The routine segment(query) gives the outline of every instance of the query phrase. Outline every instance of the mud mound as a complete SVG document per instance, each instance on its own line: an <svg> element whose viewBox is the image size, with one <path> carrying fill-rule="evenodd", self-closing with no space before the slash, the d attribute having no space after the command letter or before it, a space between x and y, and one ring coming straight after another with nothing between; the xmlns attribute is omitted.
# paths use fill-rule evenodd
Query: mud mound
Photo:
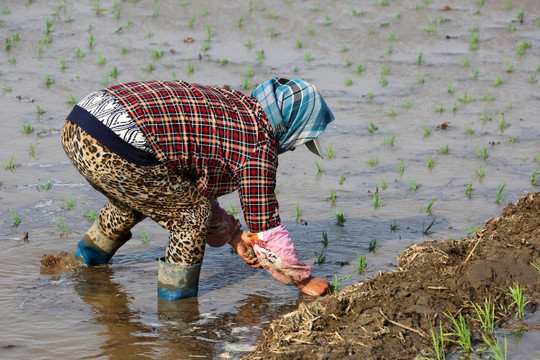
<svg viewBox="0 0 540 360"><path fill-rule="evenodd" d="M56 254L44 255L41 260L41 267L40 271L42 274L51 275L59 274L59 273L79 270L86 267L85 264L74 257L74 253L61 252Z"/></svg>
<svg viewBox="0 0 540 360"><path fill-rule="evenodd" d="M472 238L456 241L428 241L411 247L398 257L399 267L391 273L379 273L367 282L352 285L337 294L319 299L307 305L301 304L297 310L270 325L264 333L264 337L254 352L243 359L312 359L316 358L333 359L351 358L374 359L413 359L419 354L426 354L432 343L430 329L438 327L440 320L445 328L451 328L451 322L443 313L464 314L473 330L476 323L470 319L476 317L471 301L478 304L489 298L507 308L512 302L507 290L517 282L530 302L527 306L529 310L534 310L539 302L539 272L529 263L536 263L540 258L540 192L524 195L514 204L509 204L499 218L491 218ZM511 308L506 313L498 312L496 317L498 327L512 326L511 319L515 318ZM518 324L522 327L527 326L526 322Z"/></svg>

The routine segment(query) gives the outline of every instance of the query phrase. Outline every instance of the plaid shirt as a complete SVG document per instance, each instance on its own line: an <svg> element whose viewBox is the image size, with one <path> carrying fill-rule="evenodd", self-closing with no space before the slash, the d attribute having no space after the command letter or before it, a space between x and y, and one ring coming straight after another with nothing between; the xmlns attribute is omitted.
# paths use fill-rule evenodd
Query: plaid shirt
<svg viewBox="0 0 540 360"><path fill-rule="evenodd" d="M280 224L277 199L275 195L276 175L278 165L277 146L274 140L273 131L262 109L256 100L237 91L223 89L178 81L173 82L154 81L125 83L113 86L104 90L117 98L128 113L141 129L155 153L157 159L168 166L193 178L197 187L206 197L213 198L238 190L246 223L250 231L257 232L266 231Z"/></svg>

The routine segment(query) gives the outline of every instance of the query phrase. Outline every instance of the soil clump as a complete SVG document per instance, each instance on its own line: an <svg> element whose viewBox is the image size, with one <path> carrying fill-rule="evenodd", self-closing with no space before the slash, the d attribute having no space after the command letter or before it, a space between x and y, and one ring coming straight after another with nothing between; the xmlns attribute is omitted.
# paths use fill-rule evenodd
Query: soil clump
<svg viewBox="0 0 540 360"><path fill-rule="evenodd" d="M487 298L497 304L496 324L499 328L518 327L522 329L537 327L536 323L528 323L527 319L539 304L540 278L539 272L532 264L540 264L540 193L524 194L515 204L508 204L499 218L490 218L482 228L469 238L461 240L426 241L410 247L398 256L399 266L392 272L382 272L365 282L352 285L334 295L324 297L307 304L301 304L297 310L270 324L264 332L262 340L254 351L242 359L252 359L414 359L418 355L431 356L431 329L438 329L440 321L446 331L452 328L451 320L442 313L447 311L457 317L460 313L465 316L478 341L478 324L474 320L477 316L471 301L482 306ZM518 321L508 290L518 282L528 302L524 319Z"/></svg>

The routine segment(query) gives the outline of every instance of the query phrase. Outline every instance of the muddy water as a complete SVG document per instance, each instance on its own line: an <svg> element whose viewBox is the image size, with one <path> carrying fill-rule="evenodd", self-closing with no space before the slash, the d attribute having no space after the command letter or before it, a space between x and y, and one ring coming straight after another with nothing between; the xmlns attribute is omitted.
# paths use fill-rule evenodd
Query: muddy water
<svg viewBox="0 0 540 360"><path fill-rule="evenodd" d="M336 121L326 133L323 144L334 149L336 157L319 161L326 172L318 174L314 158L303 148L281 157L278 188L282 219L292 234L301 257L312 264L323 250L322 231L328 234L325 263L313 266L314 273L330 280L353 273L357 253L367 255L367 272L351 276L342 286L394 267L395 255L409 245L426 239L464 238L469 229L500 213L504 203L517 200L522 193L538 190L529 181L540 160L538 102L540 28L532 17L540 12L538 0L512 1L508 10L503 1L463 1L441 2L389 1L389 5L378 5L371 1L287 2L249 1L140 1L117 1L119 18L112 2L13 1L1 3L0 34L12 44L0 54L0 110L2 133L0 152L3 166L14 156L15 170L0 169L0 264L0 357L14 359L39 358L237 358L254 346L263 325L306 299L261 271L252 271L226 249L208 249L203 266L199 297L170 308L156 300L157 262L165 247L167 233L147 219L134 229L134 237L107 266L75 275L40 275L39 262L42 254L72 249L90 224L82 210L98 212L106 199L89 187L69 163L60 146L59 130L70 107L68 95L78 99L108 83L145 79L178 79L242 89L248 80L251 87L273 76L300 77L315 83L335 113ZM534 352L539 334L530 331L508 351L515 359ZM222 200L222 205L240 209L235 193ZM515 49L518 39L532 44L520 56ZM333 212L341 210L346 218L345 226L338 226ZM377 187L383 207L375 208L371 203ZM497 187L505 183L502 203L496 201ZM295 223L297 204L307 225ZM56 220L65 222L71 232L63 234ZM148 231L150 243L144 244L138 231ZM376 238L380 247L368 253L368 244ZM22 133L23 123L32 125L34 133ZM490 156L483 160L475 153L485 148ZM336 205L323 200L336 191ZM154 59L152 49L162 49L163 57ZM476 50L470 49L475 33L479 36ZM15 228L10 208L21 220ZM258 62L256 51L264 51L265 61ZM469 198L464 191L472 181L473 193ZM432 170L425 164L430 155L435 160ZM424 136L422 126L429 126L432 135ZM486 175L481 179L474 174L481 167ZM382 144L395 135L393 147ZM201 50L210 33L209 50ZM70 210L65 201L71 198L76 205ZM254 77L247 77L245 67L253 69ZM370 159L378 160L377 167L365 164ZM367 128L371 121L378 129L372 133ZM416 191L410 189L411 181L421 185ZM425 209L434 198L431 215ZM516 68L508 73L505 60ZM500 130L501 119L511 126ZM47 20L52 22L47 43ZM466 93L472 102L459 101ZM450 125L445 130L436 127L446 122ZM438 149L448 144L447 155ZM403 159L403 174L396 170ZM47 74L55 83L46 85ZM37 105L46 112L38 116ZM523 10L523 23L516 19ZM118 77L109 75L116 67ZM447 4L454 9L440 11ZM465 57L471 65L462 66Z"/></svg>

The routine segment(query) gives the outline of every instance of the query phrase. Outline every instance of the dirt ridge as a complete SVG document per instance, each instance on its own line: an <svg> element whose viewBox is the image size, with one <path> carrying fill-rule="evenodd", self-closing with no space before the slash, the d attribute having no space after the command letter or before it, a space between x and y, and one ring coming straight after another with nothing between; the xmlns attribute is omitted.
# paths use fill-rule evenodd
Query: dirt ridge
<svg viewBox="0 0 540 360"><path fill-rule="evenodd" d="M515 312L510 306L512 301L508 293L508 288L518 282L528 301L527 310L533 313L539 303L539 273L531 264L540 261L540 193L524 194L515 204L507 204L500 217L492 218L470 238L459 240L428 241L409 247L398 257L399 265L393 272L382 272L365 282L351 285L337 294L318 299L310 304L301 304L297 310L270 324L264 332L262 340L254 351L242 359L329 359L355 358L370 359L413 359L419 354L428 355L432 343L430 330L441 322L445 328L451 328L451 322L443 313L462 314L466 317L471 328L475 329L474 312L471 302L479 304L489 297L507 310L497 312L497 326L502 327L514 326ZM537 326L527 323L527 316L518 325L525 328Z"/></svg>

